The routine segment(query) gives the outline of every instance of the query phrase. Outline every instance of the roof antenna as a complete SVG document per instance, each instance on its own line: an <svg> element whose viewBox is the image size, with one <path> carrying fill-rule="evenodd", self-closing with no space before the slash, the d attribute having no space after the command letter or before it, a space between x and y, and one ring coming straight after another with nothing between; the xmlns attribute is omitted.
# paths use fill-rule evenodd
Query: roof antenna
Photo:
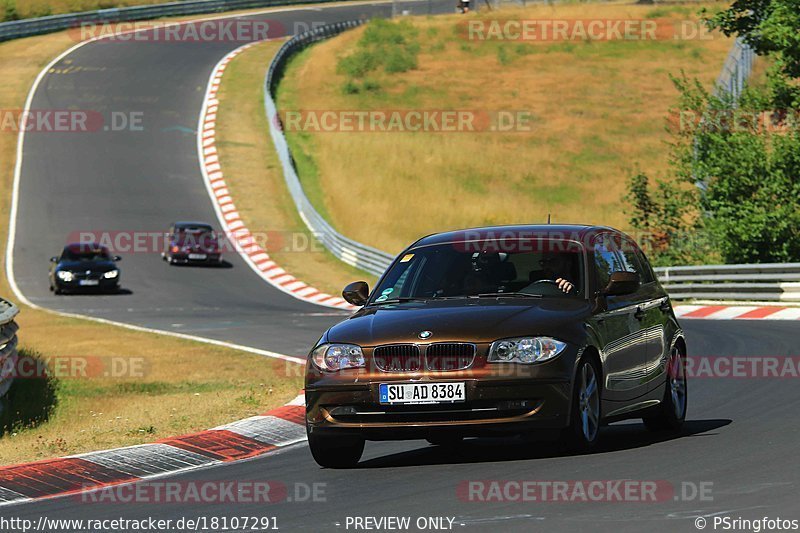
<svg viewBox="0 0 800 533"><path fill-rule="evenodd" d="M547 222L548 225L552 224L551 223L551 215L552 214L548 213Z"/></svg>

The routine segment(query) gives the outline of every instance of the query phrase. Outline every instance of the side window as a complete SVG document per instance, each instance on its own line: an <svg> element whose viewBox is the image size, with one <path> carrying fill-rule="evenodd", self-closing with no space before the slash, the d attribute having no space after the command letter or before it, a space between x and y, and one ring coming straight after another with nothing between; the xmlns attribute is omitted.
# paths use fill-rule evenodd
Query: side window
<svg viewBox="0 0 800 533"><path fill-rule="evenodd" d="M644 284L644 269L640 261L635 252L637 248L630 240L625 239L621 241L619 250L618 250L620 258L622 262L622 270L626 272L631 272L638 273Z"/></svg>
<svg viewBox="0 0 800 533"><path fill-rule="evenodd" d="M614 250L614 242L605 234L597 237L594 242L594 258L598 287L603 288L608 284L611 274L616 271L623 270L620 261Z"/></svg>
<svg viewBox="0 0 800 533"><path fill-rule="evenodd" d="M650 283L655 281L656 277L652 267L642 251L638 248L635 249L635 254L639 262L642 266L641 279L642 284Z"/></svg>

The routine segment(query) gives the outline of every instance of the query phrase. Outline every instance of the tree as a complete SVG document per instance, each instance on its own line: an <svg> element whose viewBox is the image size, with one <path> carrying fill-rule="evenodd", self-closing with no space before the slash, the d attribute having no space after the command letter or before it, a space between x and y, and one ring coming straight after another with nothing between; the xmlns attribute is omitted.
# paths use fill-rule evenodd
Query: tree
<svg viewBox="0 0 800 533"><path fill-rule="evenodd" d="M729 8L705 19L711 29L719 29L727 36L738 35L760 55L769 55L774 58L780 70L786 75L792 78L800 77L800 0L735 0Z"/></svg>

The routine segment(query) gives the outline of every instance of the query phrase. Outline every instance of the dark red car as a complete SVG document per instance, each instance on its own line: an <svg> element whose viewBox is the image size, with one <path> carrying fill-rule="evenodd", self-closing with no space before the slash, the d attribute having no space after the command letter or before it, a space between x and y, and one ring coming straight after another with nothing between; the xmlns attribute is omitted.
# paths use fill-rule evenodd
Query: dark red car
<svg viewBox="0 0 800 533"><path fill-rule="evenodd" d="M164 252L162 254L163 259L170 264L205 264L218 265L222 263L222 253L220 239L210 224L199 222L175 222L169 229Z"/></svg>

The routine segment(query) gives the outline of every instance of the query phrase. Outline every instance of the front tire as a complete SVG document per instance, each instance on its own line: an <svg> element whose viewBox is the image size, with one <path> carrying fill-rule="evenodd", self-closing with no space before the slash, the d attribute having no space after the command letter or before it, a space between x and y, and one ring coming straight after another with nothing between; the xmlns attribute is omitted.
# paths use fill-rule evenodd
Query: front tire
<svg viewBox="0 0 800 533"><path fill-rule="evenodd" d="M313 457L317 464L325 468L350 468L357 465L363 453L365 443L364 439L359 437L341 436L322 436L309 434L308 437L309 446Z"/></svg>
<svg viewBox="0 0 800 533"><path fill-rule="evenodd" d="M601 374L596 360L590 357L581 359L577 372L572 401L572 410L570 418L570 425L562 432L561 441L569 451L578 452L588 451L595 447L599 439L601 415Z"/></svg>
<svg viewBox="0 0 800 533"><path fill-rule="evenodd" d="M688 392L685 361L685 357L680 348L676 346L671 349L670 359L667 368L667 376L665 387L664 396L661 403L654 414L643 418L646 428L651 431L679 431L684 423L688 404Z"/></svg>

